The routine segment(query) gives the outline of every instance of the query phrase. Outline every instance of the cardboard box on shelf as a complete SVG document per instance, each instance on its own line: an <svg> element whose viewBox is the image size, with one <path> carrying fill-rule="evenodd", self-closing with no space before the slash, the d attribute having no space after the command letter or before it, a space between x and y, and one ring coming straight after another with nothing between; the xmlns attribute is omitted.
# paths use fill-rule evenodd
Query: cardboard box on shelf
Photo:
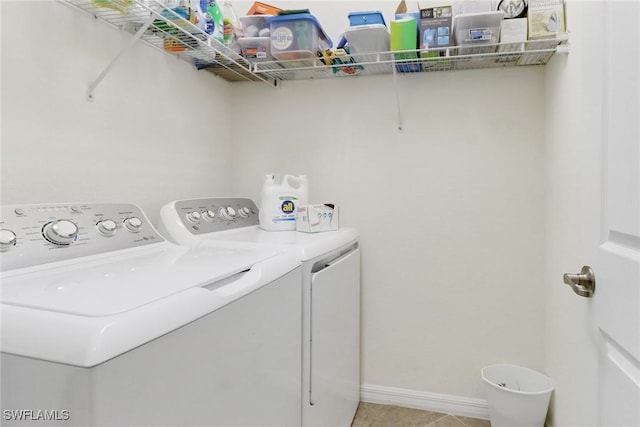
<svg viewBox="0 0 640 427"><path fill-rule="evenodd" d="M500 45L498 48L498 52L518 52L521 48L521 44L527 40L527 18L518 18L514 19L505 19L501 21L500 41Z"/></svg>
<svg viewBox="0 0 640 427"><path fill-rule="evenodd" d="M452 6L441 6L420 10L420 42L419 47L422 49L447 47L453 45L452 20Z"/></svg>
<svg viewBox="0 0 640 427"><path fill-rule="evenodd" d="M498 48L498 52L508 52L520 50L520 43L527 41L527 18L518 18L514 19L505 19L501 22L500 41L500 45Z"/></svg>
<svg viewBox="0 0 640 427"><path fill-rule="evenodd" d="M282 9L264 3L258 2L254 2L252 6L248 11L246 15L277 15Z"/></svg>
<svg viewBox="0 0 640 427"><path fill-rule="evenodd" d="M565 13L564 0L530 0L528 7L528 39L535 39L555 37L557 34L565 32Z"/></svg>
<svg viewBox="0 0 640 427"><path fill-rule="evenodd" d="M518 43L523 42L527 40L527 18L518 18L514 19L505 19L501 21L500 43Z"/></svg>

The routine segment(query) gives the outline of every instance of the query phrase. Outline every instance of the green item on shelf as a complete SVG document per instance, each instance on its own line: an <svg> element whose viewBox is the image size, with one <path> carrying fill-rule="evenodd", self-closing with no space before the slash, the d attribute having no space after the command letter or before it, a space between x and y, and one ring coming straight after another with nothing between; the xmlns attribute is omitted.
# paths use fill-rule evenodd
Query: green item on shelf
<svg viewBox="0 0 640 427"><path fill-rule="evenodd" d="M282 10L278 12L278 16L285 15L304 14L309 14L311 10L307 9L298 9L296 10Z"/></svg>
<svg viewBox="0 0 640 427"><path fill-rule="evenodd" d="M305 21L300 21L295 23L296 40L298 47L303 46L309 46L311 42L307 40L307 36L310 31L310 24Z"/></svg>
<svg viewBox="0 0 640 427"><path fill-rule="evenodd" d="M215 0L207 0L206 8L206 12L210 15L214 25L211 35L213 38L221 42L225 41L224 40L223 27L223 14L219 6Z"/></svg>
<svg viewBox="0 0 640 427"><path fill-rule="evenodd" d="M133 2L133 0L92 0L93 6L107 8L115 10L123 14L128 14L128 8Z"/></svg>

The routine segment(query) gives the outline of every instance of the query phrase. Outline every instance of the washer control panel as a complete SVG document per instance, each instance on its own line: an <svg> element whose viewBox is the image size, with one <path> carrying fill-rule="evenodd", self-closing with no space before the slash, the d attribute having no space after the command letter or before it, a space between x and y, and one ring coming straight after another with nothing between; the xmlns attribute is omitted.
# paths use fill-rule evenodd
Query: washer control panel
<svg viewBox="0 0 640 427"><path fill-rule="evenodd" d="M140 208L132 204L85 203L86 204L46 204L11 206L0 207L0 271L6 271L108 252L165 241L154 229Z"/></svg>
<svg viewBox="0 0 640 427"><path fill-rule="evenodd" d="M250 226L258 225L259 221L258 213L258 209L254 202L250 199L242 198L207 198L205 199L198 199L184 200L175 202L176 215L186 228L193 234L203 234L228 230Z"/></svg>

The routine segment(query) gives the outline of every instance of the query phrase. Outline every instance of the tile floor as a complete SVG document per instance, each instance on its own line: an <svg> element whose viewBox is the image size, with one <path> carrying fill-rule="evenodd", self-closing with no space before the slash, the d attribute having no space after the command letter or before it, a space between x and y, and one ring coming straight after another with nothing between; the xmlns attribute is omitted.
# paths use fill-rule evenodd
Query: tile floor
<svg viewBox="0 0 640 427"><path fill-rule="evenodd" d="M398 407L393 405L383 405L370 403L360 402L358 409L351 427L490 427L489 421L422 410Z"/></svg>

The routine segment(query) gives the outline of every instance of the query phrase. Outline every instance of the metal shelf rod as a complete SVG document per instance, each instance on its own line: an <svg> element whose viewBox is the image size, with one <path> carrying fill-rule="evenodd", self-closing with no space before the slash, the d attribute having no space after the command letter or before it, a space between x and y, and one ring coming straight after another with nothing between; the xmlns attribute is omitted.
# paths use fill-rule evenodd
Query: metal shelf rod
<svg viewBox="0 0 640 427"><path fill-rule="evenodd" d="M395 66L393 66L393 76L395 93L397 109L398 121L398 130L401 131L403 130L402 123L403 123L402 118L402 114L400 98L398 80L398 72Z"/></svg>

